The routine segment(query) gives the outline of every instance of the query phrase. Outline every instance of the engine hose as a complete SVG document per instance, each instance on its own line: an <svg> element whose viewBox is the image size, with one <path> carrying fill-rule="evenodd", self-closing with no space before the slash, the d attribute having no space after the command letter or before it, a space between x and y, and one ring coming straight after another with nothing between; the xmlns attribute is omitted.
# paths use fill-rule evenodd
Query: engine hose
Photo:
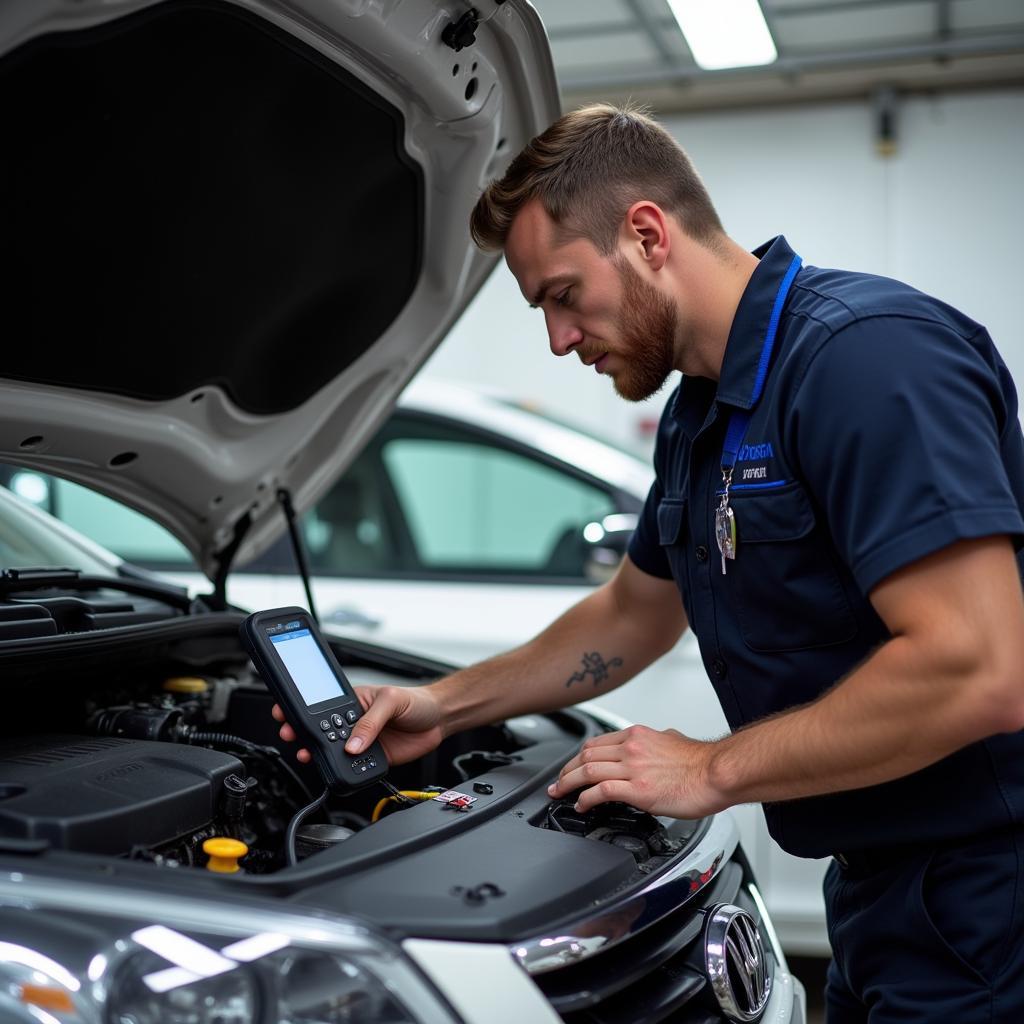
<svg viewBox="0 0 1024 1024"><path fill-rule="evenodd" d="M313 799L308 787L275 747L257 744L233 734L218 732L193 731L189 730L182 735L189 744L208 744L214 746L236 746L252 754L266 758L284 770L298 788L304 799L309 800Z"/></svg>
<svg viewBox="0 0 1024 1024"><path fill-rule="evenodd" d="M217 732L191 731L185 735L188 742L194 744L198 743L203 744L237 746L255 752L263 752L259 745L233 734Z"/></svg>
<svg viewBox="0 0 1024 1024"><path fill-rule="evenodd" d="M330 791L326 788L321 796L299 810L292 818L287 828L285 846L288 866L295 866L297 862L296 845L296 834L299 826L306 816L321 806L327 799Z"/></svg>

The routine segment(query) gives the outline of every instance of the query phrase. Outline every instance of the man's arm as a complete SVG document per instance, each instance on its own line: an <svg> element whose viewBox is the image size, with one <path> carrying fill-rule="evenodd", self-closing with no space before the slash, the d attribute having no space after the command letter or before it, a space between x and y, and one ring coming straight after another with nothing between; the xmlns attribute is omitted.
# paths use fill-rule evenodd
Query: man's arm
<svg viewBox="0 0 1024 1024"><path fill-rule="evenodd" d="M675 582L643 573L626 555L613 579L575 605L527 644L449 676L432 687L445 708L448 733L523 713L550 711L593 698L622 685L668 651L678 641L687 624Z"/></svg>
<svg viewBox="0 0 1024 1024"><path fill-rule="evenodd" d="M560 796L587 785L579 803L582 810L608 800L622 800L653 812L692 818L750 801L777 801L874 785L912 773L973 742L995 734L1024 729L1024 600L1018 568L1010 542L1004 536L958 542L891 575L875 587L869 597L892 637L848 677L812 703L749 726L719 741L697 742L672 731L660 732L638 727L590 740L564 769L551 794Z"/></svg>
<svg viewBox="0 0 1024 1024"><path fill-rule="evenodd" d="M443 737L467 728L521 714L554 710L601 695L625 683L676 644L687 624L675 583L642 572L627 556L613 579L576 604L530 642L514 650L469 667L428 686L358 688L365 710L346 745L347 752L355 754L379 735L391 763L402 763L432 750ZM288 741L295 735L286 724L280 734Z"/></svg>

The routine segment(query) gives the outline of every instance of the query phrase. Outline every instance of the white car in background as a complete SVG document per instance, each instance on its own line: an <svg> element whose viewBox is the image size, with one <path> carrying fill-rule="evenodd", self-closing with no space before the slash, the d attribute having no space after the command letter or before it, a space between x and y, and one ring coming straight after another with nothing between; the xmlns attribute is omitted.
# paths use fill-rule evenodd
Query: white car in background
<svg viewBox="0 0 1024 1024"><path fill-rule="evenodd" d="M468 665L528 640L612 572L626 545L654 473L646 461L507 398L440 381L419 378L404 391L394 412L334 486L301 520L317 611L328 632L421 653L448 662ZM9 483L93 540L199 594L209 590L209 581L195 569L187 550L160 527L127 508L75 484L22 470ZM729 729L700 659L695 637L688 632L674 649L625 686L599 698L597 705L628 720L708 739ZM742 837L784 948L791 954L829 955L820 882L827 863L787 856L769 838L759 806L735 808ZM229 601L247 610L309 603L286 536L256 559L234 568L226 586Z"/></svg>

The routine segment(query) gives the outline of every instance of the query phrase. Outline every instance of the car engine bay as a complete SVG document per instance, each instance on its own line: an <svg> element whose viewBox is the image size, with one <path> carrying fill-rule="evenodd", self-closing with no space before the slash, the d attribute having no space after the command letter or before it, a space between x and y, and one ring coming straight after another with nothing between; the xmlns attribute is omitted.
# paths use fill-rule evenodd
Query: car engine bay
<svg viewBox="0 0 1024 1024"><path fill-rule="evenodd" d="M316 770L294 760L295 745L281 742L270 710L273 700L235 638L236 615L208 616L221 623L221 640L196 638L182 617L160 626L140 623L138 630L170 629L182 639L153 644L136 643L119 658L96 650L82 658L35 660L24 656L8 675L9 713L0 729L0 848L30 847L107 856L172 868L203 868L211 860L203 848L207 840L225 837L245 844L238 866L249 875L273 874L288 866L283 838L293 815L320 795L323 786ZM493 792L494 782L474 783L478 778L530 759L529 752L559 738L563 761L584 737L578 718L558 715L559 725L543 717L479 727L448 738L431 755L392 769L389 787L373 786L332 800L301 824L295 842L299 861L338 846L426 801L437 801L445 820L472 813L476 800ZM651 871L681 849L687 834L626 805L604 805L583 816L572 810L573 799L552 802L545 797L525 815L536 828L610 844L632 855L638 871ZM437 674L437 669L349 648L336 641L336 654L357 682L416 684ZM95 642L106 630L91 630L46 638L50 644Z"/></svg>
<svg viewBox="0 0 1024 1024"><path fill-rule="evenodd" d="M322 786L315 772L293 760L295 747L279 741L270 712L272 700L250 665L240 662L231 676L174 676L131 683L126 679L82 696L67 694L34 712L22 702L17 717L20 735L0 737L0 836L42 841L57 849L126 857L174 867L204 865L203 842L214 837L235 838L248 846L242 865L247 872L263 873L284 867L279 843L294 812L317 797ZM472 772L509 761L519 745L509 731L498 727L476 730L419 768L430 775L402 785L422 793L431 784L438 794L457 785ZM384 792L375 788L370 792L357 792L330 806L325 821L304 825L298 842L299 858L340 842L369 825Z"/></svg>

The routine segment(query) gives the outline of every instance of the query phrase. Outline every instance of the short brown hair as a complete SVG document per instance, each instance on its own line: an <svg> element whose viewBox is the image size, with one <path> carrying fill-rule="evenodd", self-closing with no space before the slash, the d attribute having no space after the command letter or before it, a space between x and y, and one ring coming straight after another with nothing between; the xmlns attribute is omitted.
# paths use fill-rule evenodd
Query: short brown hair
<svg viewBox="0 0 1024 1024"><path fill-rule="evenodd" d="M712 245L724 231L707 191L684 151L665 129L639 108L592 104L566 114L530 142L512 162L503 177L490 183L474 207L469 225L474 242L483 250L503 249L513 219L527 202L536 197L567 238L586 237L606 256L613 252L623 216L634 202L647 198L675 216L691 238Z"/></svg>

